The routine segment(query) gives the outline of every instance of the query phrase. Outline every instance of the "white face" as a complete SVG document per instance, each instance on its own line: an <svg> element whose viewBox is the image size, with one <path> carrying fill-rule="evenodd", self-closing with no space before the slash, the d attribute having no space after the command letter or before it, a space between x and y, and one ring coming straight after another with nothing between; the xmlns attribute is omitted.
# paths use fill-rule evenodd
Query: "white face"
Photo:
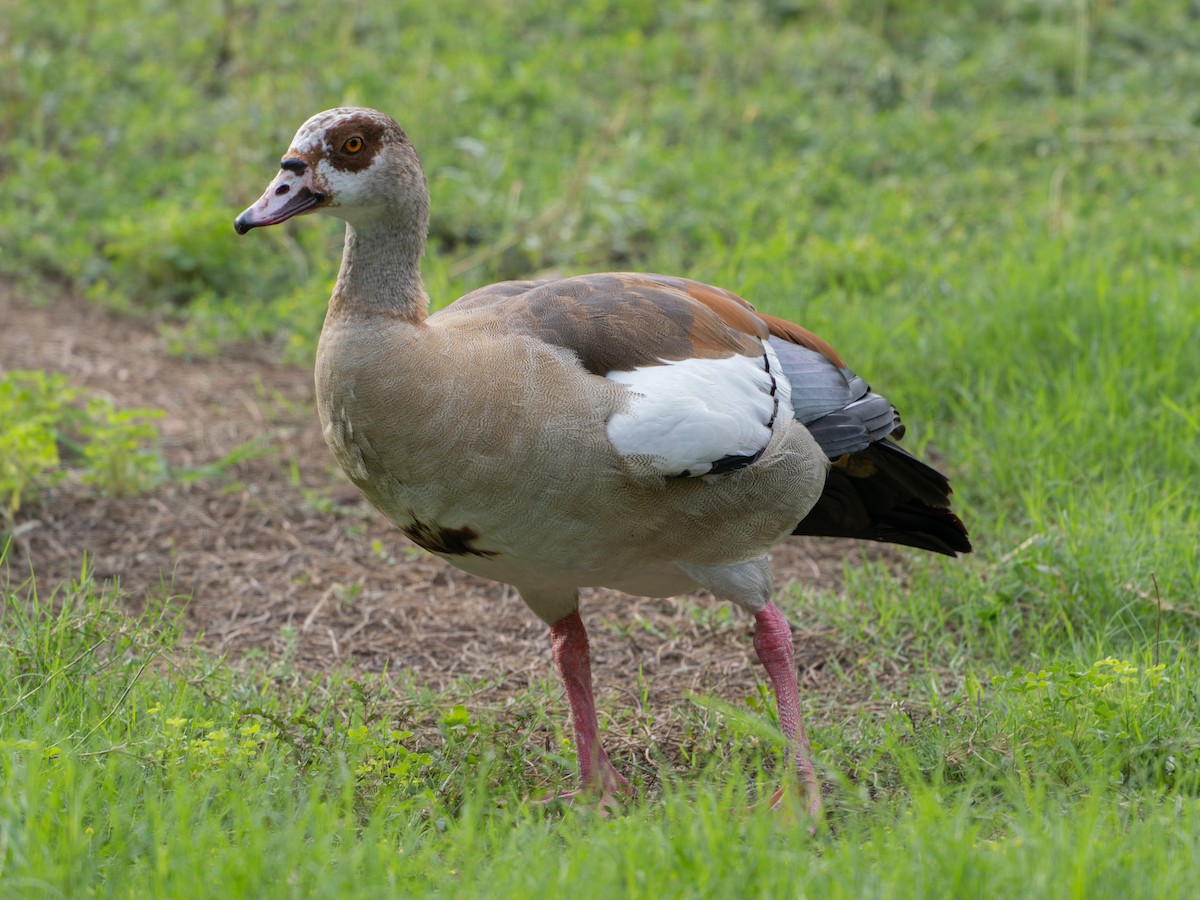
<svg viewBox="0 0 1200 900"><path fill-rule="evenodd" d="M310 212L326 211L346 219L361 219L385 208L385 199L378 186L385 181L377 176L384 165L388 147L403 137L398 126L389 118L372 110L353 108L340 108L318 113L300 127L281 163L281 170L257 202L238 217L234 225L241 234L256 226L277 224L293 216Z"/></svg>
<svg viewBox="0 0 1200 900"><path fill-rule="evenodd" d="M319 113L308 120L298 131L286 156L303 160L311 167L314 188L325 194L326 200L320 209L327 210L342 207L363 211L381 205L377 189L372 189L372 184L378 185L374 175L381 164L387 142L387 124L378 114L354 108L340 108Z"/></svg>

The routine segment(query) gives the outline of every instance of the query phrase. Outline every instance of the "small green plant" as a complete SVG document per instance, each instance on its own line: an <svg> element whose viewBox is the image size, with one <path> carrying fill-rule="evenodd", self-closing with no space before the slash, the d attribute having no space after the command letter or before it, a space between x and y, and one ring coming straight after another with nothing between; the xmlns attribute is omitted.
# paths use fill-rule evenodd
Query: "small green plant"
<svg viewBox="0 0 1200 900"><path fill-rule="evenodd" d="M46 487L60 479L64 473L59 470L59 456L56 438L56 426L75 397L63 376L34 372L10 372L0 379L0 498L6 523L10 523L23 501L36 494L37 487Z"/></svg>
<svg viewBox="0 0 1200 900"><path fill-rule="evenodd" d="M78 420L83 436L81 478L84 483L92 486L106 496L131 496L149 489L161 482L166 475L166 467L157 446L158 432L152 421L162 417L162 411L146 409L118 410L105 398L91 397L86 400L83 416Z"/></svg>
<svg viewBox="0 0 1200 900"><path fill-rule="evenodd" d="M1066 661L1055 661L1034 672L1018 666L1005 675L993 677L992 684L1008 696L1007 724L1017 753L1068 783L1095 764L1107 769L1113 779L1122 784L1139 780L1174 785L1184 768L1184 759L1196 756L1198 742L1180 739L1187 730L1177 721L1180 709L1167 664L1140 666L1110 656L1085 669Z"/></svg>
<svg viewBox="0 0 1200 900"><path fill-rule="evenodd" d="M457 704L443 714L440 721L440 729L449 741L460 741L478 731L479 725L473 722L470 713L464 705Z"/></svg>
<svg viewBox="0 0 1200 900"><path fill-rule="evenodd" d="M264 730L261 722L250 721L234 726L219 727L215 720L173 715L161 716L162 710L158 703L146 710L146 715L152 719L149 757L164 766L189 769L231 767L246 770L253 770L261 765L260 758L279 736L277 731L270 729Z"/></svg>
<svg viewBox="0 0 1200 900"><path fill-rule="evenodd" d="M427 775L434 768L434 757L429 753L411 749L409 743L414 736L413 731L394 729L372 729L365 724L348 728L347 736L350 747L363 753L355 768L355 774L361 778L376 776L408 784Z"/></svg>
<svg viewBox="0 0 1200 900"><path fill-rule="evenodd" d="M17 511L37 496L75 471L81 481L107 496L129 496L153 487L165 476L165 464L157 448L158 432L152 422L163 414L149 409L118 410L107 398L87 394L71 386L64 374L15 370L0 375L0 510L5 528L11 530Z"/></svg>

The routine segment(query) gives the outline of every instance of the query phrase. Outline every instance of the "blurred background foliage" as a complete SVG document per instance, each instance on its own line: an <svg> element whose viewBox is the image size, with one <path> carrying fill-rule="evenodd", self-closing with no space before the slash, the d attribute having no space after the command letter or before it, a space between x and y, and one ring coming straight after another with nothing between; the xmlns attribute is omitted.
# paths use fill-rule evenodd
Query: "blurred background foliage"
<svg viewBox="0 0 1200 900"><path fill-rule="evenodd" d="M1059 242L1084 249L1094 228L1137 234L1122 247L1127 262L1193 262L1197 192L1175 189L1197 170L1193 126L1200 120L1200 29L1187 3L949 2L775 0L742 3L358 2L323 9L303 2L72 0L49 14L34 4L2 0L0 21L1 273L52 280L124 308L188 308L190 352L215 352L223 342L250 336L299 337L291 352L308 353L341 246L338 223L295 225L237 243L229 221L258 195L299 123L317 110L340 104L375 105L400 119L424 158L433 195L429 281L436 302L446 302L470 286L545 270L647 268L721 280L761 305L794 305L820 329L841 305L860 315L903 301L914 317L946 307L998 244Z"/></svg>

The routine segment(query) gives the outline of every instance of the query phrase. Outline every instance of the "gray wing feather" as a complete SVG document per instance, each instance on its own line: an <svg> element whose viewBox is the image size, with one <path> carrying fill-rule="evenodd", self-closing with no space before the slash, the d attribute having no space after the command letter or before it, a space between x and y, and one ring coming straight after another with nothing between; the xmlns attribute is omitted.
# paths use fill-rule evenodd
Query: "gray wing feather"
<svg viewBox="0 0 1200 900"><path fill-rule="evenodd" d="M831 460L848 453L863 450L872 443L890 435L901 436L903 427L898 413L887 399L870 391L866 381L847 368L838 366L824 354L773 336L769 341L779 358L782 370L792 384L792 404L796 419L806 426Z"/></svg>

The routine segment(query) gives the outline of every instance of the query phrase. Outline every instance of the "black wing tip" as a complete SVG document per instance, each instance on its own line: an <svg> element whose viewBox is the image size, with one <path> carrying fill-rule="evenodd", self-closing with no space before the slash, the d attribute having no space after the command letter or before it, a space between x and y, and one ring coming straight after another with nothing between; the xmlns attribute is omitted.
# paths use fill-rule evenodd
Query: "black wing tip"
<svg viewBox="0 0 1200 900"><path fill-rule="evenodd" d="M923 507L915 509L911 506L901 511L904 523L883 522L878 540L908 546L953 557L974 552L967 529L959 517L948 509Z"/></svg>
<svg viewBox="0 0 1200 900"><path fill-rule="evenodd" d="M905 507L893 509L869 522L841 525L827 516L811 515L797 525L791 534L855 539L894 544L953 557L974 552L967 529L957 515L947 509L929 507L914 503Z"/></svg>
<svg viewBox="0 0 1200 900"><path fill-rule="evenodd" d="M918 459L890 440L881 440L847 458L844 464L831 468L822 497L802 522L798 524L792 534L855 538L902 545L950 556L969 553L973 550L967 527L951 509L952 491L949 480L943 473Z"/></svg>

